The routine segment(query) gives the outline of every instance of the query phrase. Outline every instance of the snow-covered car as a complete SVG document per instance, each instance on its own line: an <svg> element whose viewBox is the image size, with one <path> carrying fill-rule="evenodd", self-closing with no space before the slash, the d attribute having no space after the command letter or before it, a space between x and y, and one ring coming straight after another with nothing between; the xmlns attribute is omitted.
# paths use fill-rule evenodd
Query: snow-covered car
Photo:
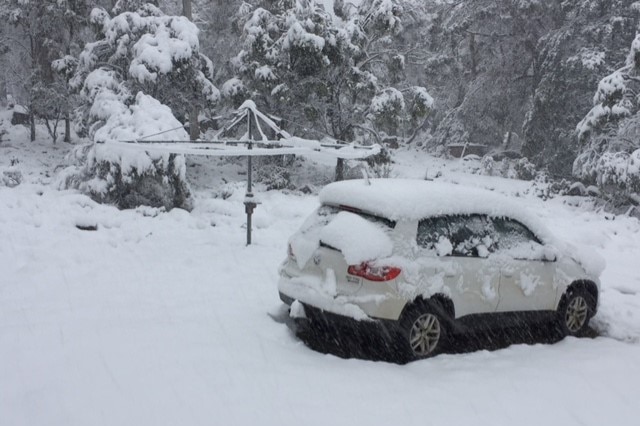
<svg viewBox="0 0 640 426"><path fill-rule="evenodd" d="M517 321L545 318L555 320L565 335L583 335L597 309L599 294L599 275L603 266L600 259L558 240L533 216L518 206L515 201L490 191L431 181L386 179L344 181L328 185L319 194L321 205L289 240L288 256L280 268L279 293L282 300L291 306L290 315L304 319L310 310L350 321L373 321L382 323L398 347L411 358L424 358L439 352L452 334L479 326L512 324Z"/></svg>

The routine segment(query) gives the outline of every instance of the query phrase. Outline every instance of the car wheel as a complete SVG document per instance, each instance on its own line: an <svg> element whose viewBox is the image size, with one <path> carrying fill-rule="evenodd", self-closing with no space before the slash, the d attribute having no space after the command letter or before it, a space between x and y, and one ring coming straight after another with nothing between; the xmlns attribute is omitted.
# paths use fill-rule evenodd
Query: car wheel
<svg viewBox="0 0 640 426"><path fill-rule="evenodd" d="M446 343L447 333L446 326L440 309L436 307L421 303L413 306L406 312L401 322L401 337L403 350L410 360L427 358L435 355L441 352Z"/></svg>
<svg viewBox="0 0 640 426"><path fill-rule="evenodd" d="M588 329L588 323L594 312L594 303L593 298L587 291L580 289L570 289L565 294L558 310L558 319L562 331L564 335L577 336L581 336L585 335Z"/></svg>

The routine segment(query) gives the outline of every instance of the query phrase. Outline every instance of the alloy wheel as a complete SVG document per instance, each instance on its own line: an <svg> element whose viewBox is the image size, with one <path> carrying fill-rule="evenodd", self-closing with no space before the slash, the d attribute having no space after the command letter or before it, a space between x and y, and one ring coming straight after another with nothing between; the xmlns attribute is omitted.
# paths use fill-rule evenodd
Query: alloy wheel
<svg viewBox="0 0 640 426"><path fill-rule="evenodd" d="M434 352L438 345L441 335L441 326L440 321L436 315L429 313L425 313L415 320L410 330L409 340L411 348L416 355L421 356L427 356Z"/></svg>
<svg viewBox="0 0 640 426"><path fill-rule="evenodd" d="M567 307L565 315L565 324L569 331L576 333L584 327L588 316L588 305L583 296L577 296L572 299Z"/></svg>

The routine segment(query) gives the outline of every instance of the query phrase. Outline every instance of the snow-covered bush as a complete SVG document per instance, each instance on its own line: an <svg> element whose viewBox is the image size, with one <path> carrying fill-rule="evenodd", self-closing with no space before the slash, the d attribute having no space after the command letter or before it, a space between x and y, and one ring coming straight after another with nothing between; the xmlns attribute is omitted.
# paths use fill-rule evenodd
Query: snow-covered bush
<svg viewBox="0 0 640 426"><path fill-rule="evenodd" d="M392 162L391 154L389 150L384 148L377 154L369 157L365 159L367 167L367 172L369 176L377 178L389 178L391 175L392 166L393 160Z"/></svg>
<svg viewBox="0 0 640 426"><path fill-rule="evenodd" d="M170 208L177 207L190 209L190 192L186 179L186 168L183 156L171 154L152 154L132 149L115 149L107 143L114 140L134 140L150 132L166 132L158 136L167 140L185 140L189 137L168 107L151 97L139 92L133 104L128 107L112 99L114 106L119 108L116 113L111 114L106 118L106 123L95 132L94 137L95 143L82 146L75 152L78 166L69 168L61 173L59 180L62 187L73 187L81 190L100 202L116 204L119 208L131 208L141 205ZM97 105L96 114L108 105L108 99L104 99L104 103Z"/></svg>
<svg viewBox="0 0 640 426"><path fill-rule="evenodd" d="M2 173L0 176L0 185L6 186L12 188L21 184L23 179L22 173L19 168L13 165L2 171Z"/></svg>
<svg viewBox="0 0 640 426"><path fill-rule="evenodd" d="M537 171L536 166L525 157L517 160L514 164L514 171L517 178L523 180L533 180L536 176Z"/></svg>
<svg viewBox="0 0 640 426"><path fill-rule="evenodd" d="M74 172L67 170L62 178L63 183L86 191L99 201L114 203L123 209L141 205L189 208L189 190L186 182L184 158L173 155L155 155L113 147L109 141L132 141L151 137L155 140L175 141L189 139L178 117L184 120L193 106L212 106L219 98L218 89L211 83L212 65L210 60L200 53L197 27L185 17L164 15L158 8L150 4L142 4L136 12L125 11L112 18L104 9L94 8L89 18L97 30L97 41L87 44L79 57L76 71L70 83L80 92L83 103L81 128L96 144L79 151L81 167ZM119 2L115 10L127 10L127 2Z"/></svg>
<svg viewBox="0 0 640 426"><path fill-rule="evenodd" d="M291 172L290 168L273 162L273 160L267 164L261 164L256 173L256 181L264 184L267 190L275 190L290 189L292 188L291 179Z"/></svg>
<svg viewBox="0 0 640 426"><path fill-rule="evenodd" d="M494 175L495 171L495 162L492 156L488 155L486 155L482 158L481 163L481 168L484 174L491 176Z"/></svg>
<svg viewBox="0 0 640 426"><path fill-rule="evenodd" d="M364 174L370 178L388 178L392 177L392 169L393 163L390 151L384 148L378 154L368 157L363 160L344 160L343 171L343 180L347 180L362 179Z"/></svg>
<svg viewBox="0 0 640 426"><path fill-rule="evenodd" d="M21 184L23 180L23 176L19 166L20 162L16 156L12 156L9 161L9 167L4 168L0 166L0 186L6 186L12 188ZM0 128L0 137L4 130ZM0 126L2 125L2 121L0 118Z"/></svg>
<svg viewBox="0 0 640 426"><path fill-rule="evenodd" d="M535 165L526 158L516 158L514 159L506 157L488 154L481 158L471 155L464 157L464 168L467 173L480 174L490 176L497 176L511 179L532 180L537 176L538 171ZM497 161L494 156L499 159Z"/></svg>

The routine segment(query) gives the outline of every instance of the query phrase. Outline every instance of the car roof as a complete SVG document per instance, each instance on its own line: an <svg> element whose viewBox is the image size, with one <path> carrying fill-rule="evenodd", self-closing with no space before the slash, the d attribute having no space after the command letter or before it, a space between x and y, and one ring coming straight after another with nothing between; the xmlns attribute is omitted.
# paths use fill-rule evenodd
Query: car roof
<svg viewBox="0 0 640 426"><path fill-rule="evenodd" d="M508 217L516 220L527 226L541 239L549 241L550 236L546 228L538 219L527 212L506 196L487 190L443 182L405 179L361 179L337 182L328 185L320 192L319 197L322 204L350 206L394 221L403 220L418 220L429 217L451 215L485 214L492 217Z"/></svg>

